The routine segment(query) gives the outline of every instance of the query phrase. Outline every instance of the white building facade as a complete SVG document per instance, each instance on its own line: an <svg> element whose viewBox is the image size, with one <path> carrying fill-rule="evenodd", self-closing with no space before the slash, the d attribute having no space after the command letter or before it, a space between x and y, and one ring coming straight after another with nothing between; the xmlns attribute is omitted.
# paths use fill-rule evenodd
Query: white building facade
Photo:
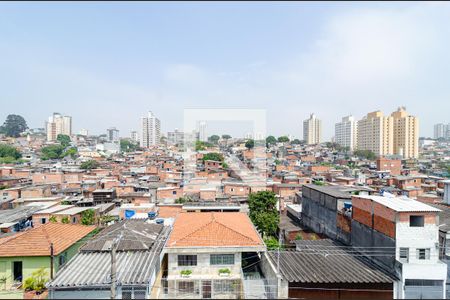
<svg viewBox="0 0 450 300"><path fill-rule="evenodd" d="M349 150L352 151L356 149L357 145L357 122L353 116L349 116L342 118L341 122L335 124L335 142L343 147L349 147Z"/></svg>
<svg viewBox="0 0 450 300"><path fill-rule="evenodd" d="M48 121L46 123L47 140L50 141L55 141L60 133L61 134L62 134L70 136L72 135L72 117L68 116L62 116L62 115L58 113L54 113L53 116L49 117Z"/></svg>
<svg viewBox="0 0 450 300"><path fill-rule="evenodd" d="M321 143L322 131L322 127L321 120L320 120L316 118L315 114L311 114L309 119L308 119L303 122L303 138L306 142L308 144L317 144Z"/></svg>
<svg viewBox="0 0 450 300"><path fill-rule="evenodd" d="M142 117L141 122L141 138L140 143L141 147L148 148L148 147L157 145L160 143L161 133L161 126L160 121L150 110L147 117Z"/></svg>

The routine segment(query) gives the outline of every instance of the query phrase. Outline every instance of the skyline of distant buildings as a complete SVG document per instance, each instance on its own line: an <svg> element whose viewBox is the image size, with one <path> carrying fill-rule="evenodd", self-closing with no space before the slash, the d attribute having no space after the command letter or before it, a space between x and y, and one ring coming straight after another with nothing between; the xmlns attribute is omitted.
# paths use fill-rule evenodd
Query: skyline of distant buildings
<svg viewBox="0 0 450 300"><path fill-rule="evenodd" d="M369 150L378 155L399 155L406 158L418 158L419 121L418 117L409 115L404 107L400 107L390 115L384 116L380 110L369 113L360 120L351 115L343 117L341 121L335 124L335 135L330 139L343 147L347 147L351 150ZM130 134L130 139L135 142L140 143L141 147L149 147L160 143L161 136L166 136L168 141L173 144L178 144L185 139L185 134L182 130L168 131L167 135L161 134L161 121L150 110L147 117L141 117L141 125L140 132L133 130ZM55 112L46 122L45 128L48 141L55 141L60 134L72 135L72 117ZM313 113L309 118L303 121L303 140L308 144L317 144L322 143L322 121ZM434 138L450 138L450 124L439 123L434 125ZM195 138L201 141L208 141L207 121L198 121ZM119 130L115 127L111 127L106 130L106 137L109 142L120 141ZM261 134L254 136L247 133L242 137L264 139ZM90 133L88 129L81 129L78 134L86 136Z"/></svg>

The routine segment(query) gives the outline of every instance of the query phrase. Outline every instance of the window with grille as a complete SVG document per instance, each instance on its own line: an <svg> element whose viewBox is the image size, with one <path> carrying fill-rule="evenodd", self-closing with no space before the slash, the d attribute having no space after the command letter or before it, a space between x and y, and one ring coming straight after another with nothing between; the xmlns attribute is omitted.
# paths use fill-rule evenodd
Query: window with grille
<svg viewBox="0 0 450 300"><path fill-rule="evenodd" d="M213 265L233 265L234 263L234 254L211 254L210 257L210 264Z"/></svg>
<svg viewBox="0 0 450 300"><path fill-rule="evenodd" d="M214 293L218 294L221 293L228 293L228 294L236 291L237 289L238 291L238 282L233 280L215 280L214 283Z"/></svg>
<svg viewBox="0 0 450 300"><path fill-rule="evenodd" d="M421 249L417 249L417 259L422 260L426 260L430 259L430 249L428 248L425 248Z"/></svg>
<svg viewBox="0 0 450 300"><path fill-rule="evenodd" d="M409 260L409 248L400 248L399 253L400 261L403 262L408 262Z"/></svg>
<svg viewBox="0 0 450 300"><path fill-rule="evenodd" d="M196 266L197 264L197 255L178 255L178 266Z"/></svg>
<svg viewBox="0 0 450 300"><path fill-rule="evenodd" d="M194 293L194 282L192 281L179 281L178 284L178 289L180 293Z"/></svg>
<svg viewBox="0 0 450 300"><path fill-rule="evenodd" d="M410 227L424 227L424 216L410 216Z"/></svg>

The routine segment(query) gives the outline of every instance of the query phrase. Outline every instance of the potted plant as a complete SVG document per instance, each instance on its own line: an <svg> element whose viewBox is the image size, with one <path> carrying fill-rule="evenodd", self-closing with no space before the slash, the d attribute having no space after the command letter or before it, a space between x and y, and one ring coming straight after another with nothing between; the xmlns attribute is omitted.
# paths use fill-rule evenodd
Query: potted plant
<svg viewBox="0 0 450 300"><path fill-rule="evenodd" d="M186 278L190 277L190 276L192 273L192 271L190 270L183 270L180 272L182 277Z"/></svg>
<svg viewBox="0 0 450 300"><path fill-rule="evenodd" d="M230 275L231 273L230 269L226 268L222 269L219 269L219 276L224 277L226 277Z"/></svg>

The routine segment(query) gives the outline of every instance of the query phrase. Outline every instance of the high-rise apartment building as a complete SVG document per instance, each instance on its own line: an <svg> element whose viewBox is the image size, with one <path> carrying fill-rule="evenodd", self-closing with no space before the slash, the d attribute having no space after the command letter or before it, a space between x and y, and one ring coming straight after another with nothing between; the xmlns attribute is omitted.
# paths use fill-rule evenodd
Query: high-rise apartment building
<svg viewBox="0 0 450 300"><path fill-rule="evenodd" d="M335 124L335 142L343 147L348 147L352 152L357 146L357 122L353 116L349 116L342 118L341 122Z"/></svg>
<svg viewBox="0 0 450 300"><path fill-rule="evenodd" d="M446 135L449 125L446 125L442 123L439 123L434 125L434 139L446 138Z"/></svg>
<svg viewBox="0 0 450 300"><path fill-rule="evenodd" d="M198 124L199 140L203 142L207 142L208 141L207 130L207 125L206 121L200 121Z"/></svg>
<svg viewBox="0 0 450 300"><path fill-rule="evenodd" d="M107 137L109 142L115 142L119 141L119 129L118 131L115 127L111 127L107 129Z"/></svg>
<svg viewBox="0 0 450 300"><path fill-rule="evenodd" d="M79 135L86 136L88 136L88 132L89 133L87 129L82 129L79 131Z"/></svg>
<svg viewBox="0 0 450 300"><path fill-rule="evenodd" d="M373 152L378 156L389 155L399 155L405 158L418 158L419 138L419 121L417 117L412 116L407 113L404 107L400 107L397 111L393 112L390 116L384 116L382 112L378 111L370 113L358 122L357 150L369 150Z"/></svg>
<svg viewBox="0 0 450 300"><path fill-rule="evenodd" d="M306 142L306 144L319 144L321 141L321 133L322 127L321 120L317 119L315 115L316 114L311 114L309 119L303 121L303 138Z"/></svg>
<svg viewBox="0 0 450 300"><path fill-rule="evenodd" d="M370 150L378 156L388 155L393 154L393 117L389 116L384 116L381 111L377 111L367 114L363 119L358 121L357 128L357 150Z"/></svg>
<svg viewBox="0 0 450 300"><path fill-rule="evenodd" d="M176 128L173 132L168 132L167 135L167 141L172 144L179 144L184 142L184 132L180 131Z"/></svg>
<svg viewBox="0 0 450 300"><path fill-rule="evenodd" d="M46 122L47 140L50 141L54 141L56 140L58 135L61 134L71 136L72 132L72 118L69 116L62 116L62 115L58 113L54 113L53 116L49 117L48 121Z"/></svg>
<svg viewBox="0 0 450 300"><path fill-rule="evenodd" d="M131 140L135 142L139 142L139 136L137 131L131 131L130 136Z"/></svg>
<svg viewBox="0 0 450 300"><path fill-rule="evenodd" d="M142 117L141 122L141 139L140 141L141 147L148 147L152 146L157 145L160 143L161 132L160 134L161 127L160 126L160 121L150 110L147 117Z"/></svg>
<svg viewBox="0 0 450 300"><path fill-rule="evenodd" d="M393 112L391 115L393 119L393 153L401 156L405 158L419 158L419 121L417 117L409 115L406 111L405 107L399 107L397 111Z"/></svg>

